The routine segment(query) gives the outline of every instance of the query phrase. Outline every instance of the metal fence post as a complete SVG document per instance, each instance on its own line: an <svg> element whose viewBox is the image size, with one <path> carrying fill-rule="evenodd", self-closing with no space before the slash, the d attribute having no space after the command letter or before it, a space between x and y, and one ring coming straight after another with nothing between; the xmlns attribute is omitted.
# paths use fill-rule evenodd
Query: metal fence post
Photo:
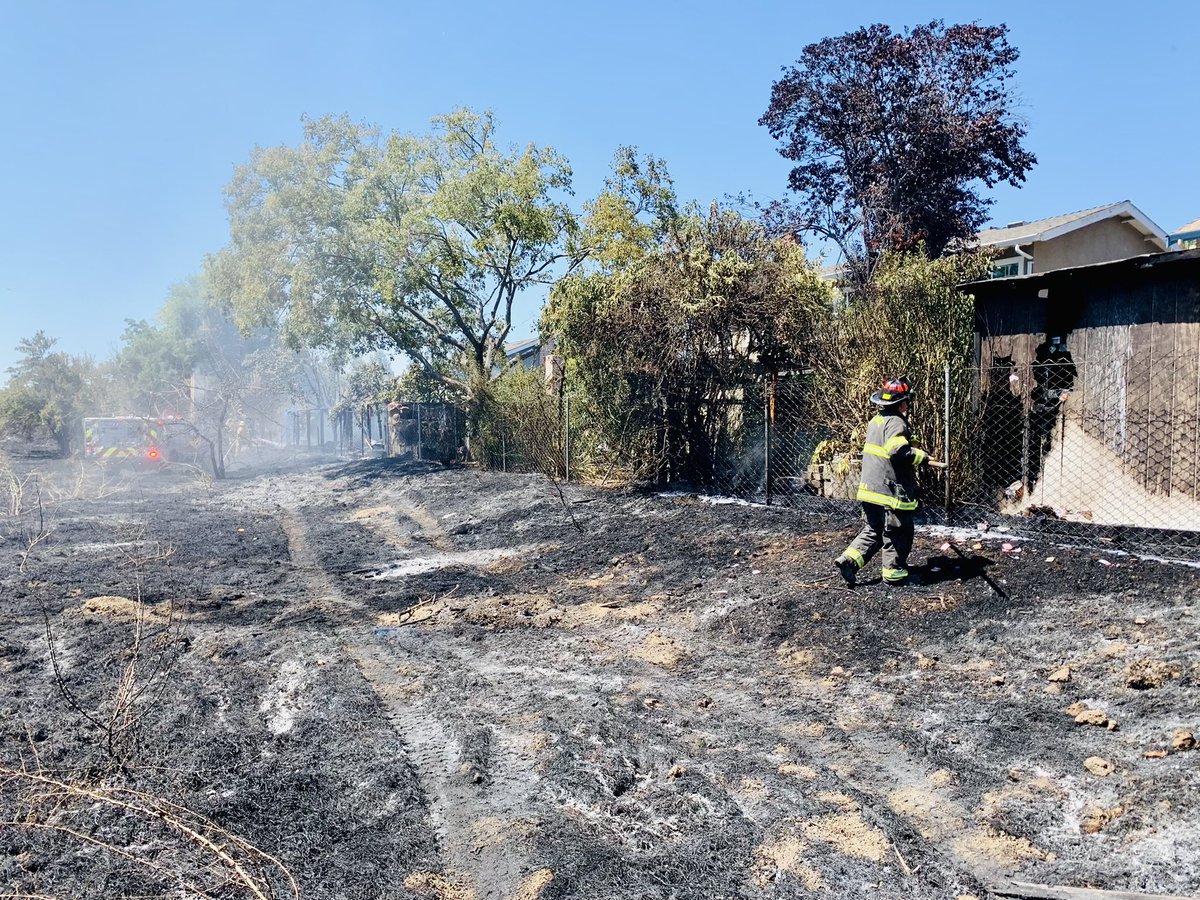
<svg viewBox="0 0 1200 900"><path fill-rule="evenodd" d="M946 522L949 523L951 515L951 427L950 423L951 413L951 368L950 361L946 360L944 370L944 393L943 456L947 466L943 471L944 487L944 510Z"/></svg>
<svg viewBox="0 0 1200 900"><path fill-rule="evenodd" d="M564 444L564 480L570 482L570 401L569 396L564 396L564 427L565 431Z"/></svg>
<svg viewBox="0 0 1200 900"><path fill-rule="evenodd" d="M421 461L423 456L421 406L422 404L418 401L416 404L416 430L417 434L416 449L416 460Z"/></svg>
<svg viewBox="0 0 1200 900"><path fill-rule="evenodd" d="M765 505L771 505L771 480L770 475L771 457L770 453L771 435L771 392L769 382L764 382L764 471L763 480Z"/></svg>

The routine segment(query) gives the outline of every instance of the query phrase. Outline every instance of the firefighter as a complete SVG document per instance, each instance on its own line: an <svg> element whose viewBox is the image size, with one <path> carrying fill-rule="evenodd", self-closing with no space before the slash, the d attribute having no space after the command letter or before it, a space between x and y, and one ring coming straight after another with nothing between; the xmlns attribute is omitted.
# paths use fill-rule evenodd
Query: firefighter
<svg viewBox="0 0 1200 900"><path fill-rule="evenodd" d="M882 578L889 585L902 585L908 580L907 558L913 543L914 513L918 505L917 496L916 469L923 464L945 469L945 464L932 458L915 444L907 419L913 391L905 378L884 381L882 389L871 396L870 401L879 410L868 424L863 451L862 473L857 498L861 502L865 522L858 536L834 562L842 577L850 587L855 586L857 574L882 547Z"/></svg>

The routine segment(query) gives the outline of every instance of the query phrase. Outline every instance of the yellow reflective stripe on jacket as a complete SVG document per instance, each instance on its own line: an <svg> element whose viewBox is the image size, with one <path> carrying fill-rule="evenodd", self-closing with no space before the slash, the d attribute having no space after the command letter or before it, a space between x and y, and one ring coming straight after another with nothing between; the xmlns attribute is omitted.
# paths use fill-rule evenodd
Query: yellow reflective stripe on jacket
<svg viewBox="0 0 1200 900"><path fill-rule="evenodd" d="M890 455L900 448L909 444L908 439L902 435L897 435L887 440L882 448Z"/></svg>
<svg viewBox="0 0 1200 900"><path fill-rule="evenodd" d="M866 484L860 483L857 495L857 500L882 506L901 511L907 511L916 510L918 505L916 500L904 501L892 496L870 490Z"/></svg>
<svg viewBox="0 0 1200 900"><path fill-rule="evenodd" d="M863 449L864 454L868 454L886 459L890 458L889 453L883 448L885 447L876 444L866 443Z"/></svg>

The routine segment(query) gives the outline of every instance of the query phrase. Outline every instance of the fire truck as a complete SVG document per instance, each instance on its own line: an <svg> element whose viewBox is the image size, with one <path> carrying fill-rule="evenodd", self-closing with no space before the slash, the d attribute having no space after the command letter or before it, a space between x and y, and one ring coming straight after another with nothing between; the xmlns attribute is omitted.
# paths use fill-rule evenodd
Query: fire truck
<svg viewBox="0 0 1200 900"><path fill-rule="evenodd" d="M83 419L84 435L84 459L107 463L139 463L145 465L161 464L190 456L192 442L188 437L194 432L190 425L177 417L155 418L122 416L118 417L91 417Z"/></svg>

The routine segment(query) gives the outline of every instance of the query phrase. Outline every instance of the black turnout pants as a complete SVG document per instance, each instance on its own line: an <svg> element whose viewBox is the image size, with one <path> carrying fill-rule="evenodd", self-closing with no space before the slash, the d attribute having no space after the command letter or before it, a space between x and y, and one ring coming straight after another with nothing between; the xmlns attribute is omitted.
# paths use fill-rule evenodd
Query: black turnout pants
<svg viewBox="0 0 1200 900"><path fill-rule="evenodd" d="M862 568L882 548L882 575L886 581L903 581L908 577L907 560L912 548L914 536L914 512L897 510L869 503L862 503L864 525L844 555L853 560Z"/></svg>

